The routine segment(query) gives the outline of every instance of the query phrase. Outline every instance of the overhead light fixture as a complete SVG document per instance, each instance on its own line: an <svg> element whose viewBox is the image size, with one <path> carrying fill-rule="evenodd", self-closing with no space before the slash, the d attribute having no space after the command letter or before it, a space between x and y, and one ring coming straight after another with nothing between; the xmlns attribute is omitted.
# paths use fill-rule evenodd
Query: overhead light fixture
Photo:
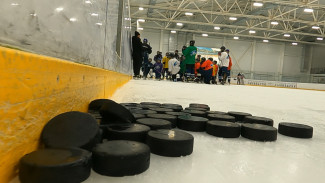
<svg viewBox="0 0 325 183"><path fill-rule="evenodd" d="M313 11L314 10L310 8L306 8L305 7L304 12L308 13L312 13Z"/></svg>
<svg viewBox="0 0 325 183"><path fill-rule="evenodd" d="M295 46L299 44L295 42L293 42L293 43L291 44Z"/></svg>
<svg viewBox="0 0 325 183"><path fill-rule="evenodd" d="M186 12L185 15L189 16L193 16L193 13L189 12Z"/></svg>
<svg viewBox="0 0 325 183"><path fill-rule="evenodd" d="M237 36L233 37L235 40L238 40L239 38L240 37Z"/></svg>
<svg viewBox="0 0 325 183"><path fill-rule="evenodd" d="M320 27L318 26L312 26L312 29L320 29Z"/></svg>
<svg viewBox="0 0 325 183"><path fill-rule="evenodd" d="M36 16L38 15L35 13L31 13L30 15L35 17Z"/></svg>
<svg viewBox="0 0 325 183"><path fill-rule="evenodd" d="M324 39L321 37L317 37L317 40L322 41Z"/></svg>
<svg viewBox="0 0 325 183"><path fill-rule="evenodd" d="M63 7L59 7L55 9L56 12L60 12L64 10L64 8Z"/></svg>
<svg viewBox="0 0 325 183"><path fill-rule="evenodd" d="M101 26L102 26L102 23L98 22L98 23L95 24Z"/></svg>
<svg viewBox="0 0 325 183"><path fill-rule="evenodd" d="M263 5L264 4L259 2L255 2L254 1L253 6L258 7L262 7Z"/></svg>
<svg viewBox="0 0 325 183"><path fill-rule="evenodd" d="M203 37L208 37L208 34L202 34Z"/></svg>
<svg viewBox="0 0 325 183"><path fill-rule="evenodd" d="M132 19L130 18L126 18L124 19L130 21Z"/></svg>
<svg viewBox="0 0 325 183"><path fill-rule="evenodd" d="M178 23L175 25L179 26L183 26L183 23Z"/></svg>
<svg viewBox="0 0 325 183"><path fill-rule="evenodd" d="M93 3L89 0L86 0L85 3L87 4L91 4Z"/></svg>
<svg viewBox="0 0 325 183"><path fill-rule="evenodd" d="M229 21L230 20L234 21L238 19L235 17L229 17Z"/></svg>
<svg viewBox="0 0 325 183"><path fill-rule="evenodd" d="M290 37L290 34L284 34L284 37Z"/></svg>
<svg viewBox="0 0 325 183"><path fill-rule="evenodd" d="M12 6L18 6L20 4L16 3L11 3Z"/></svg>
<svg viewBox="0 0 325 183"><path fill-rule="evenodd" d="M98 17L100 15L96 13L92 13L89 15Z"/></svg>
<svg viewBox="0 0 325 183"><path fill-rule="evenodd" d="M268 40L263 40L263 42L268 43L270 41Z"/></svg>
<svg viewBox="0 0 325 183"><path fill-rule="evenodd" d="M77 20L76 18L70 18L69 21L74 22L78 21Z"/></svg>
<svg viewBox="0 0 325 183"><path fill-rule="evenodd" d="M138 22L145 22L145 20L143 19L138 19Z"/></svg>
<svg viewBox="0 0 325 183"><path fill-rule="evenodd" d="M139 27L136 29L141 30L145 30L143 28Z"/></svg>
<svg viewBox="0 0 325 183"><path fill-rule="evenodd" d="M215 30L220 30L222 28L215 26L217 27L214 27Z"/></svg>
<svg viewBox="0 0 325 183"><path fill-rule="evenodd" d="M142 11L145 9L143 7L139 7L139 10Z"/></svg>
<svg viewBox="0 0 325 183"><path fill-rule="evenodd" d="M174 30L172 30L171 33L175 34L177 32Z"/></svg>
<svg viewBox="0 0 325 183"><path fill-rule="evenodd" d="M272 21L271 24L274 25L278 25L279 23L275 21Z"/></svg>
<svg viewBox="0 0 325 183"><path fill-rule="evenodd" d="M251 34L255 34L257 32L254 30L250 30L249 33Z"/></svg>

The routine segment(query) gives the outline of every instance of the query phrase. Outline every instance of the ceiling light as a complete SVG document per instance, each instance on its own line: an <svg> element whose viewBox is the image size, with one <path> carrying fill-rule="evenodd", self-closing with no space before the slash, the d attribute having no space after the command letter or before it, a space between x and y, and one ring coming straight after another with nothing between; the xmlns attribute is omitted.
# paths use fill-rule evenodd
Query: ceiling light
<svg viewBox="0 0 325 183"><path fill-rule="evenodd" d="M142 11L145 9L143 7L139 7L139 10Z"/></svg>
<svg viewBox="0 0 325 183"><path fill-rule="evenodd" d="M11 3L12 6L18 6L20 4L16 3Z"/></svg>
<svg viewBox="0 0 325 183"><path fill-rule="evenodd" d="M92 4L92 2L88 0L86 0L85 3L88 4Z"/></svg>
<svg viewBox="0 0 325 183"><path fill-rule="evenodd" d="M31 13L30 15L35 17L36 16L38 15L35 13Z"/></svg>
<svg viewBox="0 0 325 183"><path fill-rule="evenodd" d="M72 22L74 22L78 20L75 18L72 18L68 19Z"/></svg>
<svg viewBox="0 0 325 183"><path fill-rule="evenodd" d="M203 37L208 37L208 34L202 34Z"/></svg>
<svg viewBox="0 0 325 183"><path fill-rule="evenodd" d="M229 21L230 20L234 21L238 19L235 17L229 17Z"/></svg>
<svg viewBox="0 0 325 183"><path fill-rule="evenodd" d="M56 12L60 12L64 10L64 8L63 7L59 7L55 9Z"/></svg>
<svg viewBox="0 0 325 183"><path fill-rule="evenodd" d="M193 16L193 13L189 12L186 12L185 15L189 16Z"/></svg>
<svg viewBox="0 0 325 183"><path fill-rule="evenodd" d="M170 32L174 34L177 32L173 30Z"/></svg>
<svg viewBox="0 0 325 183"><path fill-rule="evenodd" d="M179 26L183 26L183 23L178 23L175 25Z"/></svg>
<svg viewBox="0 0 325 183"><path fill-rule="evenodd" d="M322 41L324 39L322 37L318 37L317 40Z"/></svg>
<svg viewBox="0 0 325 183"><path fill-rule="evenodd" d="M305 7L304 12L308 13L312 13L313 11L314 10L310 8L306 8Z"/></svg>
<svg viewBox="0 0 325 183"><path fill-rule="evenodd" d="M218 27L214 27L215 30L220 30L222 28Z"/></svg>
<svg viewBox="0 0 325 183"><path fill-rule="evenodd" d="M100 15L96 13L92 13L89 15L93 16L97 16L98 17Z"/></svg>
<svg viewBox="0 0 325 183"><path fill-rule="evenodd" d="M145 20L143 19L138 19L138 22L145 22Z"/></svg>
<svg viewBox="0 0 325 183"><path fill-rule="evenodd" d="M257 32L254 30L250 30L249 33L251 34L255 34Z"/></svg>
<svg viewBox="0 0 325 183"><path fill-rule="evenodd" d="M295 46L299 44L295 42L293 42L293 43L291 44Z"/></svg>
<svg viewBox="0 0 325 183"><path fill-rule="evenodd" d="M102 26L102 23L98 22L100 23L96 23L96 25Z"/></svg>
<svg viewBox="0 0 325 183"><path fill-rule="evenodd" d="M130 18L126 18L124 19L130 21L132 19Z"/></svg>
<svg viewBox="0 0 325 183"><path fill-rule="evenodd" d="M237 40L240 38L236 36L235 35L234 39Z"/></svg>
<svg viewBox="0 0 325 183"><path fill-rule="evenodd" d="M320 29L320 27L318 26L312 26L312 29Z"/></svg>
<svg viewBox="0 0 325 183"><path fill-rule="evenodd" d="M262 5L264 4L259 2L255 2L254 1L253 6L260 7L264 6Z"/></svg>
<svg viewBox="0 0 325 183"><path fill-rule="evenodd" d="M278 25L279 23L275 21L272 21L271 24L274 25Z"/></svg>
<svg viewBox="0 0 325 183"><path fill-rule="evenodd" d="M139 27L136 29L141 30L145 30L143 28Z"/></svg>
<svg viewBox="0 0 325 183"><path fill-rule="evenodd" d="M290 34L284 34L284 37L290 37Z"/></svg>
<svg viewBox="0 0 325 183"><path fill-rule="evenodd" d="M268 40L263 40L263 42L268 43L270 41Z"/></svg>

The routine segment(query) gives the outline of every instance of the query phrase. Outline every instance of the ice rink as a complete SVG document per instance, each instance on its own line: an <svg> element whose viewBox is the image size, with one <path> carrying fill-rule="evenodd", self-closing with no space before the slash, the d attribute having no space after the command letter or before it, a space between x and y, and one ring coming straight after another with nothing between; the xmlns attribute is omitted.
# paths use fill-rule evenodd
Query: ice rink
<svg viewBox="0 0 325 183"><path fill-rule="evenodd" d="M91 176L85 183L104 183L108 182L121 183L235 183L243 182L254 183L325 183L325 92L291 89L230 85L211 85L188 83L146 80L132 80L116 92L112 99L118 102L152 102L181 104L185 108L191 103L199 103L208 104L212 110L225 111L234 111L247 112L257 116L272 118L275 122L274 127L278 128L278 122L291 122L307 124L314 127L314 135L312 139L298 139L284 136L279 134L276 142L256 142L241 137L237 139L227 139L217 138L204 133L193 133L195 141L193 154L187 157L175 158L163 157L151 154L151 164L149 169L140 175L116 178L102 176L92 172Z"/></svg>

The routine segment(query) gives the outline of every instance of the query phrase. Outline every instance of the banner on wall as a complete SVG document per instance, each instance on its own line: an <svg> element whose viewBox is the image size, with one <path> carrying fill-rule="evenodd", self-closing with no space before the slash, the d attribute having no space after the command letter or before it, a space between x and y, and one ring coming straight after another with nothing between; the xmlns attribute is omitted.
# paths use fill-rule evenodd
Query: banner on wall
<svg viewBox="0 0 325 183"><path fill-rule="evenodd" d="M197 55L201 55L201 59L203 57L208 58L212 57L214 60L219 61L218 58L218 52L221 50L216 48L202 47L197 47L198 51L197 50Z"/></svg>

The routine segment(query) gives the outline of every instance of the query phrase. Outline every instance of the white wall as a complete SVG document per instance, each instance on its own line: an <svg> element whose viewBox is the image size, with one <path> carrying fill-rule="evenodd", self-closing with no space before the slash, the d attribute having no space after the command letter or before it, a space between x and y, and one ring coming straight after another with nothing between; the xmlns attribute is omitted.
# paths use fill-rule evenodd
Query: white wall
<svg viewBox="0 0 325 183"><path fill-rule="evenodd" d="M283 74L285 74L289 75L293 73L300 73L302 68L301 65L302 63L303 65L304 57L304 47L300 45L301 46L293 46L289 44L286 44L285 48L284 59L283 70Z"/></svg>

